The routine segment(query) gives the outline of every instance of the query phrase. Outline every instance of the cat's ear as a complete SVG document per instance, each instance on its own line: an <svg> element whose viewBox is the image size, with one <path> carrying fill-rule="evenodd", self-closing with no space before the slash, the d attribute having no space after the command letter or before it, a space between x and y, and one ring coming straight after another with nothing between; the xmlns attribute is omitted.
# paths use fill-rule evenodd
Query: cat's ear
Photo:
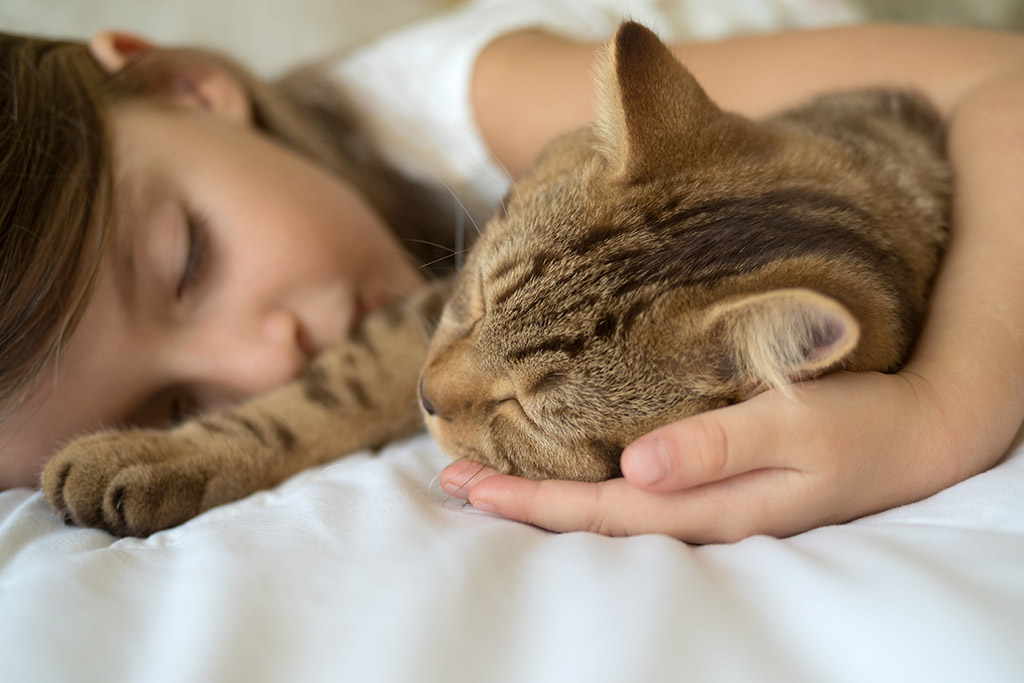
<svg viewBox="0 0 1024 683"><path fill-rule="evenodd" d="M732 366L743 374L742 379L752 390L758 388L783 387L794 381L816 377L840 365L853 351L859 341L860 325L848 309L835 299L808 289L793 288L748 295L716 305L709 312L706 321L732 357Z"/></svg>
<svg viewBox="0 0 1024 683"><path fill-rule="evenodd" d="M616 177L629 181L645 179L649 170L665 169L667 159L674 158L691 163L696 155L711 152L723 142L734 144L737 125L747 130L749 122L721 110L714 104L694 77L652 31L633 21L621 25L605 50L596 73L598 90L595 132Z"/></svg>

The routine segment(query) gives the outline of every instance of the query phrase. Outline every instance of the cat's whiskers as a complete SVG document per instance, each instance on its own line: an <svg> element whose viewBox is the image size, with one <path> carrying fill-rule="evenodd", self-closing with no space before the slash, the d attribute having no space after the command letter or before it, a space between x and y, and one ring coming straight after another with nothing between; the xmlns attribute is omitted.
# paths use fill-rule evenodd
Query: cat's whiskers
<svg viewBox="0 0 1024 683"><path fill-rule="evenodd" d="M428 240L406 238L402 240L402 244L420 244L435 248L449 253L434 260L416 265L419 270L425 270L450 258L461 259L460 250L451 246Z"/></svg>
<svg viewBox="0 0 1024 683"><path fill-rule="evenodd" d="M459 213L459 225L455 228L460 231L464 231L464 226L462 222L467 216L476 231L478 236L482 234L482 229L475 221L457 192L451 186L437 171L427 164L420 162L418 166L441 185L448 193L453 200L461 209Z"/></svg>
<svg viewBox="0 0 1024 683"><path fill-rule="evenodd" d="M452 258L456 258L456 269L461 272L463 252L455 249L450 249L451 253L429 262L424 263L419 266L420 270L425 270L437 264Z"/></svg>
<svg viewBox="0 0 1024 683"><path fill-rule="evenodd" d="M445 493L445 497L442 503L443 507L451 507L455 509L462 510L468 509L471 511L477 511L467 499L448 493L441 485L441 474L439 473L433 477L428 487L428 491L434 491L439 489ZM457 489L459 492L467 492L466 486L478 478L486 467L486 465L479 463L473 463L478 465L478 470Z"/></svg>
<svg viewBox="0 0 1024 683"><path fill-rule="evenodd" d="M472 483L483 473L487 466L481 463L473 463L477 465L477 469L475 473L461 485L459 486L458 491L467 491L466 486Z"/></svg>

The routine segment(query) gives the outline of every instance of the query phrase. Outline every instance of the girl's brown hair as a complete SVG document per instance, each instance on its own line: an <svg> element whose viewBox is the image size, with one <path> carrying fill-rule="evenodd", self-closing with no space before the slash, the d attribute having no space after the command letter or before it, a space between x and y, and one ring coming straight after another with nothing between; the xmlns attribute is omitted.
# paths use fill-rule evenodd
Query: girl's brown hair
<svg viewBox="0 0 1024 683"><path fill-rule="evenodd" d="M114 76L102 70L82 43L0 34L0 331L0 405L7 406L0 418L16 407L12 403L51 362L75 328L88 301L114 221L114 175L106 112L117 99L157 93L181 69L222 69L234 76L250 96L255 126L335 172L364 194L415 258L431 264L452 253L453 227L460 222L455 203L412 181L388 165L363 134L339 90L316 67L296 71L274 84L263 83L227 57L194 50L154 50L143 53Z"/></svg>

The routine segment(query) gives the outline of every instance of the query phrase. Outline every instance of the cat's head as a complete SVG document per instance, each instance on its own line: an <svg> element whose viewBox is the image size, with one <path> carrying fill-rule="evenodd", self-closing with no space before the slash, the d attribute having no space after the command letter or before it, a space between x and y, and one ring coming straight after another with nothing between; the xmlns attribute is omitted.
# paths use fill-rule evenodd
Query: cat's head
<svg viewBox="0 0 1024 683"><path fill-rule="evenodd" d="M812 224L807 212L828 212L804 189L814 182L830 184L832 171L804 161L806 142L721 111L655 35L637 24L624 24L609 47L600 81L604 94L597 124L554 141L528 175L516 184L468 258L433 341L421 380L421 398L431 431L449 454L489 464L502 471L532 478L604 479L617 475L620 450L633 439L664 423L746 399L767 387L832 370L856 349L861 330L856 318L837 300L787 283L799 280L803 261L783 266L752 288L745 273L757 270L771 248L769 231L757 234L746 224L752 213ZM725 241L747 245L722 258ZM675 236L680 228L694 231L682 246ZM764 195L765 185L777 187L777 194Z"/></svg>

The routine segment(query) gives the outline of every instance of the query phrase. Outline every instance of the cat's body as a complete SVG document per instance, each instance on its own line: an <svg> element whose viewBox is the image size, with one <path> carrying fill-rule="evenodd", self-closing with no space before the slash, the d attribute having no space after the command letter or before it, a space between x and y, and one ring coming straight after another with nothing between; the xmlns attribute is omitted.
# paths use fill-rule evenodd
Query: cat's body
<svg viewBox="0 0 1024 683"><path fill-rule="evenodd" d="M613 39L604 74L604 109L597 125L555 141L511 196L472 252L428 349L430 319L436 319L449 285L440 282L402 305L370 316L354 339L327 351L295 382L218 415L200 417L170 431L111 431L78 440L53 458L44 472L44 489L53 506L77 522L125 534L146 534L275 483L306 466L413 432L420 425L417 392L432 431L447 451L526 476L597 480L616 475L619 452L634 437L685 415L742 400L766 388L840 369L894 371L905 359L924 314L927 293L944 241L949 188L938 116L912 95L887 92L837 94L758 124L719 111L651 32L627 23Z"/></svg>
<svg viewBox="0 0 1024 683"><path fill-rule="evenodd" d="M945 240L948 185L940 120L928 105L911 94L880 91L834 94L757 124L719 110L666 48L641 26L627 25L615 38L604 69L604 107L597 125L556 140L516 188L473 250L433 342L421 384L433 434L448 452L531 478L605 479L617 475L621 448L648 431L688 415L743 400L764 389L839 369L893 371L903 363L924 314L927 292Z"/></svg>

